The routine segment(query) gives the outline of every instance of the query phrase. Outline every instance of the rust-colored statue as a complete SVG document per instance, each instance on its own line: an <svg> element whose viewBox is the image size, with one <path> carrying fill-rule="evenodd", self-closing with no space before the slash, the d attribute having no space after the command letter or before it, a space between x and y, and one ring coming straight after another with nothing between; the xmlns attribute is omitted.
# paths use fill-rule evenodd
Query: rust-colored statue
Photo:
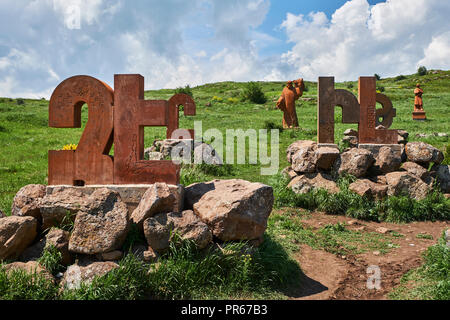
<svg viewBox="0 0 450 320"><path fill-rule="evenodd" d="M49 150L49 185L138 184L148 184L159 182L178 184L180 167L169 160L154 161L143 160L144 146L144 126L167 126L167 138L193 138L193 130L178 129L178 107L183 104L185 115L195 115L196 109L193 99L185 94L177 94L168 100L144 100L144 78L140 75L115 75L115 90L97 79L87 76L76 76L63 81L53 92L49 106L49 126L59 128L81 128L81 109L85 102L88 106L88 121L76 150ZM114 157L108 155L114 142Z"/></svg>
<svg viewBox="0 0 450 320"><path fill-rule="evenodd" d="M303 95L304 87L304 83L302 78L292 81L288 81L283 89L282 94L278 100L276 105L283 113L283 121L282 119L283 128L291 128L299 126L296 111L295 105L295 101L299 99Z"/></svg>
<svg viewBox="0 0 450 320"><path fill-rule="evenodd" d="M416 88L414 91L415 96L414 107L413 116L413 120L426 120L426 117L425 112L423 108L423 101L422 96L424 92L423 89L420 88L420 84L416 84Z"/></svg>

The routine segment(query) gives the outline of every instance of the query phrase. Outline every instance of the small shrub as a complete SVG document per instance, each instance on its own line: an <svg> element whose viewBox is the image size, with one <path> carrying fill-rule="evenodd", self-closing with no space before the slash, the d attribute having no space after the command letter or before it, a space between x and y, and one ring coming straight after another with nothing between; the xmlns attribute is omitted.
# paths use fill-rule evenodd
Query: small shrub
<svg viewBox="0 0 450 320"><path fill-rule="evenodd" d="M427 68L424 66L420 66L417 71L417 75L419 76L423 76L427 74Z"/></svg>
<svg viewBox="0 0 450 320"><path fill-rule="evenodd" d="M351 82L347 84L347 88L350 89L352 89L354 86L355 85Z"/></svg>
<svg viewBox="0 0 450 320"><path fill-rule="evenodd" d="M42 256L38 259L38 263L51 273L55 274L61 270L63 266L61 265L62 255L60 251L53 245L45 246Z"/></svg>
<svg viewBox="0 0 450 320"><path fill-rule="evenodd" d="M22 99L17 99L16 101L17 105L24 105L25 103L26 102Z"/></svg>
<svg viewBox="0 0 450 320"><path fill-rule="evenodd" d="M256 82L249 82L246 86L244 91L243 93L243 97L247 100L257 104L263 104L267 102L267 98L263 92L260 84Z"/></svg>
<svg viewBox="0 0 450 320"><path fill-rule="evenodd" d="M393 80L398 81L405 80L406 78L406 76L402 75L400 75L394 78L396 79Z"/></svg>
<svg viewBox="0 0 450 320"><path fill-rule="evenodd" d="M269 131L274 129L278 129L279 131L283 131L283 129L282 125L278 124L275 123L275 122L268 120L267 120L264 122L263 129L267 129Z"/></svg>
<svg viewBox="0 0 450 320"><path fill-rule="evenodd" d="M235 104L239 102L240 101L236 98L231 97L227 99L227 102L231 104Z"/></svg>
<svg viewBox="0 0 450 320"><path fill-rule="evenodd" d="M381 93L385 91L385 88L382 86L377 86L377 92Z"/></svg>
<svg viewBox="0 0 450 320"><path fill-rule="evenodd" d="M175 89L175 94L182 93L186 94L192 97L193 99L193 93L189 85L184 86L186 87L179 87Z"/></svg>

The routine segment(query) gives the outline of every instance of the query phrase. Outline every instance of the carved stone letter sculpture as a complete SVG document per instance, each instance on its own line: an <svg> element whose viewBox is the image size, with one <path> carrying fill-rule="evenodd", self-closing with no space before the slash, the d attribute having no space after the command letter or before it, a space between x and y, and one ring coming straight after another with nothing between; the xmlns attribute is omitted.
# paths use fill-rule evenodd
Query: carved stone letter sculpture
<svg viewBox="0 0 450 320"><path fill-rule="evenodd" d="M359 136L359 144L398 144L398 135L397 130L377 129L377 120L376 105L377 101L376 86L376 77L359 77L359 87L360 120L358 128ZM383 107L385 108L388 103L385 101L381 101L382 105L384 103Z"/></svg>
<svg viewBox="0 0 450 320"><path fill-rule="evenodd" d="M334 144L334 132L335 106L338 106L342 108L342 123L359 123L360 115L360 111L359 104L355 96L351 92L341 89L334 89L334 77L319 77L318 86L318 142L321 144Z"/></svg>
<svg viewBox="0 0 450 320"><path fill-rule="evenodd" d="M72 185L83 184L113 184L113 159L109 155L113 140L113 108L114 94L112 89L106 84L94 78L87 76L75 76L64 80L54 91L49 102L49 126L57 128L81 128L81 107L87 103L89 117L85 128L77 147L76 151L70 150L49 151L48 157L49 169L49 184L55 185L62 184Z"/></svg>
<svg viewBox="0 0 450 320"><path fill-rule="evenodd" d="M194 130L178 129L179 121L178 107L184 105L184 115L195 115L196 111L195 103L191 97L185 94L177 94L168 100L144 100L144 78L140 75L115 75L115 90L97 79L87 76L76 76L63 81L53 92L49 106L49 126L60 128L81 128L81 109L85 102L88 106L88 121L76 150L49 150L49 185L135 184L151 184L157 182L165 182L169 184L178 184L180 167L169 160L161 160L155 161L143 160L144 146L144 126L167 126L167 138L193 138ZM114 157L108 155L114 142Z"/></svg>

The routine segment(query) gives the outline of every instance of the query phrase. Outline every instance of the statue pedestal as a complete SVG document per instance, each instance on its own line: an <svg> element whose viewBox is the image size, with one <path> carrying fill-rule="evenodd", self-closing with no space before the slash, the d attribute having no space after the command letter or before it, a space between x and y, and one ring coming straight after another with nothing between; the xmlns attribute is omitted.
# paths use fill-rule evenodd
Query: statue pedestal
<svg viewBox="0 0 450 320"><path fill-rule="evenodd" d="M413 120L424 121L426 120L426 115L424 111L414 111L413 114Z"/></svg>
<svg viewBox="0 0 450 320"><path fill-rule="evenodd" d="M390 147L397 155L400 159L402 156L403 150L403 146L400 144L360 144L359 143L358 148L365 149L371 152L375 158L378 156L379 152L382 147Z"/></svg>
<svg viewBox="0 0 450 320"><path fill-rule="evenodd" d="M50 185L46 187L46 194L48 195L60 191L68 189L74 189L80 191L84 194L89 195L99 188L107 188L115 191L119 193L121 198L127 206L128 211L130 215L139 204L144 194L151 185L93 185L81 186L59 185ZM168 185L170 192L174 195L176 200L175 202L173 211L178 212L182 212L184 205L184 189L183 185Z"/></svg>

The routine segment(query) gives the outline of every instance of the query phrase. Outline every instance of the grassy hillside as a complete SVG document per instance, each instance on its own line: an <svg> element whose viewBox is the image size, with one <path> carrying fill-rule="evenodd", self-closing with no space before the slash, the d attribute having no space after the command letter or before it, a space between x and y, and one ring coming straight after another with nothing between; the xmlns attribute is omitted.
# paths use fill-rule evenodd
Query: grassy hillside
<svg viewBox="0 0 450 320"><path fill-rule="evenodd" d="M48 100L35 100L0 98L0 210L9 214L13 197L22 186L33 183L45 184L47 175L47 150L57 150L70 143L77 144L83 129L57 129L48 127ZM450 71L430 71L426 76L409 75L403 79L389 78L377 82L379 89L391 99L398 112L391 129L406 129L410 134L410 140L424 141L442 149L448 144L448 137L439 137L415 138L416 134L424 133L429 134L441 132L449 134L450 82ZM195 120L203 120L203 131L212 128L217 128L225 134L225 129L259 129L267 127L267 121L281 125L282 113L274 107L285 82L261 82L262 87L268 100L265 104L255 104L239 99L247 83L221 82L191 88L197 105L197 117L180 117L180 128L193 128ZM288 164L284 155L288 145L298 139L316 139L316 124L317 82L306 82L307 90L297 104L297 112L301 128L297 130L286 130L280 133L280 171ZM234 165L232 170L220 178L236 177L249 180L270 183L270 176L260 176L260 164L256 165ZM413 91L417 82L421 83L424 90L424 106L428 120L424 122L415 122L411 120L414 98ZM164 138L165 128L146 128L145 145L150 146L155 138ZM174 94L174 90L152 90L145 93L145 99L168 99ZM338 110L336 117L335 141L339 141L347 128L356 128L356 125L344 125L339 122L341 115ZM336 87L350 90L357 94L357 82L336 83ZM87 122L87 108L83 108L83 124ZM213 178L213 175L206 175L205 179Z"/></svg>

